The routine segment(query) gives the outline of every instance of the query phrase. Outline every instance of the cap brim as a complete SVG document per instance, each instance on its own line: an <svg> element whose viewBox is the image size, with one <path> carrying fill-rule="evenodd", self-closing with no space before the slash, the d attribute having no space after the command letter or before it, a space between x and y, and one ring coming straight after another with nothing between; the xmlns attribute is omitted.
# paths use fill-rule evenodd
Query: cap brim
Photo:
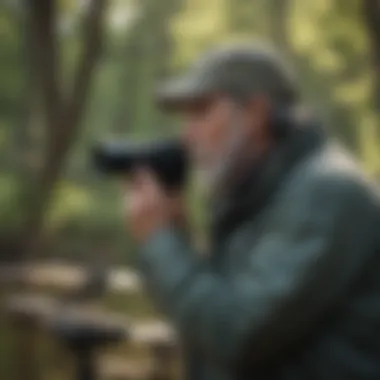
<svg viewBox="0 0 380 380"><path fill-rule="evenodd" d="M177 110L192 103L203 99L210 95L211 91L205 84L195 78L189 77L178 77L167 81L157 88L155 99L159 107L168 110Z"/></svg>

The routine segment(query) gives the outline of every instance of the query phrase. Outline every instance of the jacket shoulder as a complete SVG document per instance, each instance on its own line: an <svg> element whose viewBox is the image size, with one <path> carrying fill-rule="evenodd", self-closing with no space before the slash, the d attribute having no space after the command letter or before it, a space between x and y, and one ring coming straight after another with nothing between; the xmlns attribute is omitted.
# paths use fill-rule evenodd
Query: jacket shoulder
<svg viewBox="0 0 380 380"><path fill-rule="evenodd" d="M380 215L380 203L377 189L373 181L368 178L353 157L338 145L326 145L314 153L301 163L291 175L280 196L278 205L283 209L293 209L292 214L296 213L294 206L298 209L310 210L319 211L327 213L331 212L335 209L342 209L347 208L346 215L353 215L358 209L363 208L368 210L368 214L374 215L374 211Z"/></svg>
<svg viewBox="0 0 380 380"><path fill-rule="evenodd" d="M300 165L293 178L293 183L298 183L302 192L307 190L315 192L332 191L338 195L340 193L350 195L360 195L372 198L375 200L377 192L375 184L365 173L364 171L352 156L343 148L336 144L327 144L310 156L305 162Z"/></svg>

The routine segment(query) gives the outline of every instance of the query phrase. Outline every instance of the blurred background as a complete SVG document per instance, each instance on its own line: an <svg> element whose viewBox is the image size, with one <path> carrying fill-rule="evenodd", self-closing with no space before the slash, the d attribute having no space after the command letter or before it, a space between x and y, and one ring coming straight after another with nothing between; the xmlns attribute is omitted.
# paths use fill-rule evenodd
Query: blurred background
<svg viewBox="0 0 380 380"><path fill-rule="evenodd" d="M244 38L257 38L276 44L296 67L306 102L324 119L329 130L341 139L358 158L367 172L380 179L380 1L371 0L57 0L0 0L0 278L3 315L0 336L0 379L11 379L15 374L16 349L13 334L4 332L22 307L23 314L30 314L25 298L17 300L17 312L9 306L8 298L33 293L33 298L47 295L66 300L91 299L92 305L121 313L136 320L148 320L156 316L144 295L134 297L124 294L137 280L128 269L135 259L134 248L122 220L120 197L120 183L99 177L91 166L89 151L94 142L106 137L129 138L150 138L178 133L178 122L154 108L152 94L157 81L183 69L204 50L221 41ZM195 192L190 190L190 202L195 224L201 227L203 216ZM52 373L45 369L46 362L53 363L41 353L40 373ZM105 288L118 291L102 292ZM30 368L26 373L33 379ZM70 377L62 370L65 380Z"/></svg>

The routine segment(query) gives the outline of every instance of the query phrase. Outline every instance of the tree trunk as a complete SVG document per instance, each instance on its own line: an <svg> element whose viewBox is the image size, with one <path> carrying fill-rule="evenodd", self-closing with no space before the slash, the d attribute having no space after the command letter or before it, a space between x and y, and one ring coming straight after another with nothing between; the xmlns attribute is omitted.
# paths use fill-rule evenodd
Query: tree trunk
<svg viewBox="0 0 380 380"><path fill-rule="evenodd" d="M36 186L33 190L31 199L33 199L27 214L22 244L24 254L31 255L35 254L41 246L46 212L53 194L54 187L63 169L67 153L75 137L85 105L92 75L100 50L102 31L102 20L106 0L94 0L90 3L86 21L84 27L84 35L83 52L76 71L71 92L64 97L59 81L59 68L58 45L55 33L56 21L56 15L55 2L51 0L28 0L31 20L31 32L35 46L35 55L34 70L40 84L41 94L44 110L46 139L44 161L36 182Z"/></svg>
<svg viewBox="0 0 380 380"><path fill-rule="evenodd" d="M363 5L363 13L365 25L366 26L370 42L373 68L373 75L374 79L373 86L373 101L375 109L378 114L380 113L380 1L376 0L363 0L362 7Z"/></svg>

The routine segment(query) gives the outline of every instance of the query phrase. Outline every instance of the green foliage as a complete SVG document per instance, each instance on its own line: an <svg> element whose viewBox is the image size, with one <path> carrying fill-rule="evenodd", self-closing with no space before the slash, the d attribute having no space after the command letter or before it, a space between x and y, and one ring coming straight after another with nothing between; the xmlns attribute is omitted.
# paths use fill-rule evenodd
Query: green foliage
<svg viewBox="0 0 380 380"><path fill-rule="evenodd" d="M222 40L246 37L273 40L287 52L297 67L305 99L314 105L329 123L332 131L341 137L357 154L369 171L379 174L380 168L379 141L379 120L371 105L371 84L370 46L365 24L361 16L359 0L286 0L258 0L253 2L244 0L110 0L104 51L92 87L82 127L68 159L64 178L59 182L53 204L48 214L48 232L55 242L53 251L58 255L75 255L83 251L92 251L101 240L115 259L126 260L133 247L123 224L120 200L120 184L97 178L89 160L89 151L94 141L110 136L121 138L150 138L178 132L178 121L156 110L152 96L157 81L180 70L205 49ZM31 202L25 196L29 179L38 165L43 145L39 130L42 117L34 88L30 84L26 47L28 42L25 26L25 14L20 8L8 6L2 3L0 9L0 218L3 229L10 225L16 226L22 221L25 202ZM59 40L62 48L63 66L62 82L67 86L81 50L79 25L83 15L78 1L62 0L59 4ZM198 192L191 186L189 190L190 209L199 231L204 231L206 220Z"/></svg>

